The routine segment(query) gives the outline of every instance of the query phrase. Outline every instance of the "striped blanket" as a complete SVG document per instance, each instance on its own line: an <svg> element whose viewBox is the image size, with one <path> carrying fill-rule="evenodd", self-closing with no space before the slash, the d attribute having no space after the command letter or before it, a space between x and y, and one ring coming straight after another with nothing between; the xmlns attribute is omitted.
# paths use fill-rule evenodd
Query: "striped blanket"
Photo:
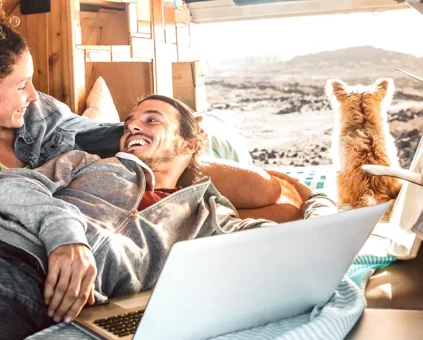
<svg viewBox="0 0 423 340"><path fill-rule="evenodd" d="M386 254L386 256L360 255L355 260L333 294L329 302L322 306L315 306L313 312L282 320L258 327L228 334L213 338L213 340L245 340L249 339L260 340L310 340L317 339L322 340L343 339L359 319L366 306L366 302L363 291L369 278L377 268L385 267L393 262L394 258ZM90 340L89 336L71 325L61 323L38 333L28 338L32 340L64 339L69 340L77 339Z"/></svg>
<svg viewBox="0 0 423 340"><path fill-rule="evenodd" d="M333 340L345 338L362 314L366 306L364 291L367 282L376 269L385 267L392 263L395 259L385 251L383 242L375 242L364 248L365 252L360 252L328 302L322 306L317 306L309 313L267 324L259 327L223 335L213 338L213 340L244 340L248 339L261 340L311 340L316 339ZM330 168L319 167L307 169L295 168L285 171L304 182L313 189L324 192L332 196L334 187L334 176ZM69 340L78 339L92 339L87 335L71 325L61 323L38 333L28 338L32 340L65 339Z"/></svg>

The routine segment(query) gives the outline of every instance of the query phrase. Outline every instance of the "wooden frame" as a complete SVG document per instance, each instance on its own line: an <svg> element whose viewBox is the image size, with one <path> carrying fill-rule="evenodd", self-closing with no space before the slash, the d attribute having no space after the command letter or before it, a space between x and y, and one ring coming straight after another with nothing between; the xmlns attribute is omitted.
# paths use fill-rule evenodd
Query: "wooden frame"
<svg viewBox="0 0 423 340"><path fill-rule="evenodd" d="M35 64L34 84L37 89L54 97L70 106L71 110L80 115L85 109L85 100L96 78L102 76L108 85L122 120L138 97L152 93L174 96L173 63L195 61L196 53L192 46L189 27L191 23L188 8L174 10L173 5L163 0L138 0L130 2L114 0L54 0L51 4L51 12L24 16L20 14L18 6L12 12L22 20L18 30L27 38ZM10 9L13 1L7 0Z"/></svg>

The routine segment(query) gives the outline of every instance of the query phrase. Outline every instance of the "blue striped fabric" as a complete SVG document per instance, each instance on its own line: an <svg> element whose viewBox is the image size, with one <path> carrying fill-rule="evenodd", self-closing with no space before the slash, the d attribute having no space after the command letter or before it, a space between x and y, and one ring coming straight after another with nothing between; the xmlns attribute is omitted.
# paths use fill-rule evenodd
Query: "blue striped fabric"
<svg viewBox="0 0 423 340"><path fill-rule="evenodd" d="M388 256L361 255L356 258L354 262L328 302L323 306L316 306L312 312L258 327L228 334L213 338L213 340L312 340L329 340L344 339L360 317L366 306L366 302L363 291L369 278L377 268L385 267L393 262L395 258ZM70 340L93 339L78 329L67 324L61 323L38 333L28 338L32 340L65 339Z"/></svg>

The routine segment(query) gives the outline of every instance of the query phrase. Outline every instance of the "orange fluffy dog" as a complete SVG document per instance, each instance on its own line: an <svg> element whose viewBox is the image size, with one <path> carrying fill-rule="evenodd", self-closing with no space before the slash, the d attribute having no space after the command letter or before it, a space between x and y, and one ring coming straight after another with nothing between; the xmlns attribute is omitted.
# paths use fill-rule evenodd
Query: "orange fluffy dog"
<svg viewBox="0 0 423 340"><path fill-rule="evenodd" d="M336 111L336 115L331 152L333 163L340 171L337 181L339 202L349 204L355 207L367 206L387 201L397 196L401 186L400 181L395 178L383 176L372 176L364 172L361 167L366 164L383 165L393 167L399 167L396 148L387 123L387 111L393 96L394 88L393 79L377 79L373 85L367 87L362 85L350 86L339 80L329 80L326 87L326 92L331 101L332 108Z"/></svg>

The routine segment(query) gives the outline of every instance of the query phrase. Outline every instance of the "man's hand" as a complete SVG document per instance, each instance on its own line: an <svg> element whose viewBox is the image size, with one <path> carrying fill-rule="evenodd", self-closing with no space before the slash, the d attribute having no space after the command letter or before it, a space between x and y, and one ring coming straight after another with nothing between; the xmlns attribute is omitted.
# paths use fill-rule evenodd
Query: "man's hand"
<svg viewBox="0 0 423 340"><path fill-rule="evenodd" d="M48 273L45 284L44 296L45 302L49 305L48 310L48 315L53 317L54 321L60 322L63 318L65 322L69 322L79 314L82 308L87 303L94 304L94 283L97 273L95 261L90 249L84 245L80 244L62 245L56 249L49 255L48 266Z"/></svg>

